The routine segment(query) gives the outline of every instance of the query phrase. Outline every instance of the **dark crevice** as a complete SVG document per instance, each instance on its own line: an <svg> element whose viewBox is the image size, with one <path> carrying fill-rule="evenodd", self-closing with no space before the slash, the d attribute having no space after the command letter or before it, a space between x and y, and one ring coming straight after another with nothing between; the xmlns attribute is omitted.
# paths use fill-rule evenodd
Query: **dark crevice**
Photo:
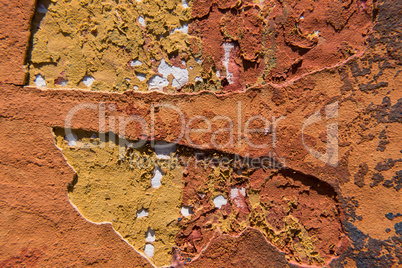
<svg viewBox="0 0 402 268"><path fill-rule="evenodd" d="M194 156L196 161L202 161L209 160L208 164L214 166L218 166L223 163L222 159L225 158L230 162L234 169L234 171L238 171L242 172L248 170L250 175L255 171L259 169L272 170L274 175L277 174L299 181L303 184L316 190L321 195L325 195L336 200L337 200L337 192L333 186L326 182L315 177L284 166L283 163L278 162L274 157L258 157L260 158L243 157L238 155L227 153L213 149L204 149L206 150L195 149L187 146L177 145L177 157L183 156L187 157ZM134 143L140 141L127 140L112 132L100 133L93 131L88 131L80 129L71 130L71 133L77 136L77 140L81 140L83 138L97 138L103 135L105 139L104 142L112 142L116 144L125 146L129 143ZM65 137L67 129L57 127L53 129L54 135ZM154 148L154 144L150 141L146 141L141 147L136 149L140 150L147 146ZM77 177L74 177L72 182L68 185L69 193L77 182ZM254 164L258 162L260 164Z"/></svg>
<svg viewBox="0 0 402 268"><path fill-rule="evenodd" d="M292 49L292 51L297 53L301 56L302 56L309 52L313 47L311 48L305 48L297 46L290 44L287 45Z"/></svg>
<svg viewBox="0 0 402 268"><path fill-rule="evenodd" d="M302 65L303 60L301 60L295 63L291 66L291 71L293 75L295 74Z"/></svg>
<svg viewBox="0 0 402 268"><path fill-rule="evenodd" d="M247 71L250 69L254 69L254 70L258 69L259 65L259 63L258 62L254 62L243 59L242 61L243 63L244 70Z"/></svg>
<svg viewBox="0 0 402 268"><path fill-rule="evenodd" d="M45 17L46 13L42 13L38 12L39 5L43 5L47 10L51 3L51 0L36 0L35 3L35 9L30 19L30 24L29 22L30 28L29 41L26 47L24 62L24 65L28 65L31 58L32 49L33 45L33 39L35 35L40 28L39 26L44 17ZM28 85L29 81L29 75L27 71L26 73L23 81L23 85L18 85L21 86Z"/></svg>

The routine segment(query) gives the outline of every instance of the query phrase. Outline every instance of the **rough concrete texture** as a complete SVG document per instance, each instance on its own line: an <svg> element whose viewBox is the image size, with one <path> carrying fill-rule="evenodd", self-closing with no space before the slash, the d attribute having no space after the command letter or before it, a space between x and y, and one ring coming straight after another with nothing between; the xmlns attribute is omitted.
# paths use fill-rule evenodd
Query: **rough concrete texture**
<svg viewBox="0 0 402 268"><path fill-rule="evenodd" d="M168 1L73 1L4 2L0 14L7 27L1 27L0 172L1 176L0 267L31 266L207 267L400 267L402 263L402 142L401 45L402 5L397 1ZM172 148L163 149L153 146L153 141L176 143ZM257 167L248 161L261 159ZM337 150L330 146L334 136ZM248 132L249 126L261 131ZM141 161L151 164L138 167ZM30 86L21 86L25 80Z"/></svg>
<svg viewBox="0 0 402 268"><path fill-rule="evenodd" d="M14 1L2 1L0 4L1 15L0 28L0 48L1 52L0 57L0 82L5 83L9 83L19 85L24 85L25 75L25 56L28 46L31 33L30 21L33 16L35 8L35 1L29 0L18 0Z"/></svg>

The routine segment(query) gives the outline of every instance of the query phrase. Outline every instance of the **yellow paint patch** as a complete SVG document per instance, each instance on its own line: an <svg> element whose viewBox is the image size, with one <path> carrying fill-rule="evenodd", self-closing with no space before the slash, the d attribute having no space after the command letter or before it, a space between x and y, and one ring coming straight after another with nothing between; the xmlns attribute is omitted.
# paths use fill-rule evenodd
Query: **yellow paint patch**
<svg viewBox="0 0 402 268"><path fill-rule="evenodd" d="M160 75L157 68L163 58L169 65L188 70L188 84L183 91L195 91L196 78L201 81L202 66L194 60L203 56L200 52L201 40L184 33L187 26L191 19L191 11L192 1L188 2L189 8L183 7L181 0L105 1L95 0L47 1L42 1L48 10L45 15L37 13L33 23L38 29L34 32L32 49L29 61L29 85L35 85L35 79L38 74L45 77L47 88L61 87L84 88L102 91L121 92L129 90L135 90L144 91L149 89L147 82L156 75ZM93 83L89 86L83 83L86 76L94 78ZM165 89L169 91L175 91L179 88L172 86L172 78ZM62 85L59 81L66 81Z"/></svg>
<svg viewBox="0 0 402 268"><path fill-rule="evenodd" d="M110 222L116 231L139 252L144 253L144 248L146 244L146 233L149 228L155 231L155 241L150 243L155 247L154 255L150 260L158 266L170 265L172 248L175 244L175 236L179 230L178 219L180 214L183 185L182 170L179 166L167 166L162 164L167 160L157 160L152 149L146 145L139 149L127 149L111 141L102 142L97 138L84 137L77 140L75 146L69 146L61 131L56 131L56 144L62 151L68 162L77 173L77 180L69 192L70 201L86 219L97 223ZM159 165L163 175L160 188L152 188L151 181L155 171L155 162ZM142 217L136 216L143 208L147 211L149 215Z"/></svg>

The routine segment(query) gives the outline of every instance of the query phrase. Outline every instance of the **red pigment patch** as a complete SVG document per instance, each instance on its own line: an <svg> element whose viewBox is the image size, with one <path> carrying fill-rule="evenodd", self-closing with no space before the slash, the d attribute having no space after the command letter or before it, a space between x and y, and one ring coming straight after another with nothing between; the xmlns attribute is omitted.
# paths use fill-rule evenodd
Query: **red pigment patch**
<svg viewBox="0 0 402 268"><path fill-rule="evenodd" d="M225 43L235 43L239 52L231 54L232 59L229 65L229 72L233 74L235 78L239 77L239 81L221 81L225 91L241 90L256 83L269 82L280 83L313 71L334 66L365 49L365 40L372 27L372 15L373 5L372 1L358 2L351 1L329 0L317 2L309 1L264 1L260 4L256 4L251 1L207 1L195 0L192 12L194 20L190 28L190 34L200 37L202 41L202 49L204 60L204 72L208 74L212 68L225 77L226 69L224 65L225 53L222 47Z"/></svg>
<svg viewBox="0 0 402 268"><path fill-rule="evenodd" d="M181 231L176 235L176 242L184 257L195 258L208 245L218 228L224 233L236 236L248 227L253 227L261 231L267 239L294 261L306 264L316 264L327 262L336 256L338 250L343 250L344 238L341 222L341 212L335 191L330 185L312 176L305 175L291 170L272 171L261 168L253 169L243 168L239 169L233 166L218 167L219 159L223 156L216 153L197 158L184 151L179 154L186 159L185 163L191 163L184 170L185 186L183 192L183 205L192 207L194 212L192 216L180 220ZM220 208L215 206L212 201L217 195L222 195L227 199L227 203Z"/></svg>

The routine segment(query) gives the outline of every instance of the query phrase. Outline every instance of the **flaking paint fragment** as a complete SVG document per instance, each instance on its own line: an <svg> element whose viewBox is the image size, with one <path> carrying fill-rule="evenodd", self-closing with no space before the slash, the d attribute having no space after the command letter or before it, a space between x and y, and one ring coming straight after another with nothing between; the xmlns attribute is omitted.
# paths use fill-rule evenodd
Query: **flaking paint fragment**
<svg viewBox="0 0 402 268"><path fill-rule="evenodd" d="M137 73L136 75L139 81L141 81L141 82L146 80L146 74L141 73Z"/></svg>
<svg viewBox="0 0 402 268"><path fill-rule="evenodd" d="M220 209L223 208L221 207L227 204L227 200L223 195L219 195L215 197L214 196L213 202L215 206L216 207Z"/></svg>
<svg viewBox="0 0 402 268"><path fill-rule="evenodd" d="M314 178L304 176L290 170L281 171L250 168L247 162L242 169L236 171L233 165L222 167L201 163L196 158L200 153L191 149L162 141L148 143L139 149L131 146L136 140L120 145L108 140L102 141L91 133L75 131L76 143L74 147L69 146L69 141L63 137L64 130L54 129L56 144L62 151L70 165L76 170L78 178L69 189L69 198L84 217L94 222L110 222L115 230L140 252L144 253L157 267L169 265L172 258L172 247L180 248L182 257L196 258L209 243L218 229L221 233L236 235L249 227L256 228L275 246L286 253L287 259L304 264L321 264L334 256L327 248L332 244L339 244L342 236L340 214L337 207L336 194L330 186ZM215 152L204 156L208 159L221 159L229 157ZM164 181L155 189L152 183L156 173ZM179 161L177 155L183 157Z"/></svg>
<svg viewBox="0 0 402 268"><path fill-rule="evenodd" d="M158 75L154 75L148 82L148 89L151 91L155 90L159 91L163 91L165 87L167 87L169 84L169 82L167 78L162 77Z"/></svg>
<svg viewBox="0 0 402 268"><path fill-rule="evenodd" d="M187 217L193 214L192 208L189 206L183 206L181 209L181 214L185 217Z"/></svg>
<svg viewBox="0 0 402 268"><path fill-rule="evenodd" d="M152 244L146 244L144 248L144 252L147 257L152 258L154 256L155 248Z"/></svg>
<svg viewBox="0 0 402 268"><path fill-rule="evenodd" d="M142 65L142 62L138 60L133 60L130 62L130 66L133 67L139 66Z"/></svg>
<svg viewBox="0 0 402 268"><path fill-rule="evenodd" d="M163 174L162 173L161 169L158 167L156 167L155 170L154 176L152 177L151 182L152 188L157 188L161 186L161 182Z"/></svg>
<svg viewBox="0 0 402 268"><path fill-rule="evenodd" d="M194 0L190 1L174 0L148 0L133 2L127 0L117 1L55 1L41 0L34 22L38 28L32 39L33 44L29 64L29 84L34 85L35 76L42 73L46 78L47 86L51 88L61 85L54 82L61 77L65 79L68 87L86 87L80 82L84 76L92 75L96 81L90 86L92 90L119 92L130 90L135 86L141 91L154 90L169 92L196 92L202 90L208 90L217 92L242 90L253 85L262 85L266 83L280 83L306 73L336 64L364 49L364 37L372 24L370 16L358 10L358 4L342 7L328 0L323 2L299 1L293 4L281 1L262 2L258 1L231 1L227 2ZM174 78L170 79L164 75L160 78L157 71L159 64L167 64L176 70L171 72ZM127 63L132 59L137 59L144 64L133 66ZM138 81L135 77L138 72L146 74L146 79ZM341 48L347 45L354 52L350 55ZM349 23L359 25L357 35L354 27L346 27ZM174 75L181 69L182 74ZM187 65L180 64L184 59ZM42 7L47 8L46 15Z"/></svg>
<svg viewBox="0 0 402 268"><path fill-rule="evenodd" d="M226 71L226 79L228 80L229 84L234 84L235 81L234 80L233 73L229 71L229 67L230 55L231 52L234 48L234 44L232 43L224 43L223 45L224 53L223 66L225 67Z"/></svg>
<svg viewBox="0 0 402 268"><path fill-rule="evenodd" d="M149 227L146 233L146 236L145 241L150 243L155 242L155 231L150 228Z"/></svg>
<svg viewBox="0 0 402 268"><path fill-rule="evenodd" d="M95 80L92 76L85 76L82 81L83 81L84 85L88 87L92 87L91 86Z"/></svg>
<svg viewBox="0 0 402 268"><path fill-rule="evenodd" d="M141 209L137 211L137 218L140 218L148 216L149 212L149 211L145 209Z"/></svg>
<svg viewBox="0 0 402 268"><path fill-rule="evenodd" d="M75 88L87 88L86 84L81 82L85 76L92 76L96 80L88 87L93 90L122 92L128 90L132 90L135 85L141 91L148 90L148 81L156 74L156 68L163 58L173 66L169 54L178 53L179 58L188 60L194 57L190 45L200 43L198 39L188 35L188 24L191 18L191 8L185 8L180 0L166 1L139 1L133 3L129 1L81 1L77 0L67 1L48 1L44 0L39 2L39 9L33 23L38 25L38 29L34 32L31 56L29 60L29 84L34 84L35 76L41 73L46 77L47 86L51 88L59 86ZM166 90L175 90L185 85L180 78L176 78L175 86L166 87ZM193 84L195 76L200 75L201 69L192 70ZM146 79L135 79L137 73L146 74ZM144 64L130 64L131 59L136 59ZM66 85L55 82L61 77L66 81ZM44 15L42 7L46 7L48 11Z"/></svg>
<svg viewBox="0 0 402 268"><path fill-rule="evenodd" d="M41 75L37 75L34 81L36 86L39 87L46 87L46 83L45 78Z"/></svg>

